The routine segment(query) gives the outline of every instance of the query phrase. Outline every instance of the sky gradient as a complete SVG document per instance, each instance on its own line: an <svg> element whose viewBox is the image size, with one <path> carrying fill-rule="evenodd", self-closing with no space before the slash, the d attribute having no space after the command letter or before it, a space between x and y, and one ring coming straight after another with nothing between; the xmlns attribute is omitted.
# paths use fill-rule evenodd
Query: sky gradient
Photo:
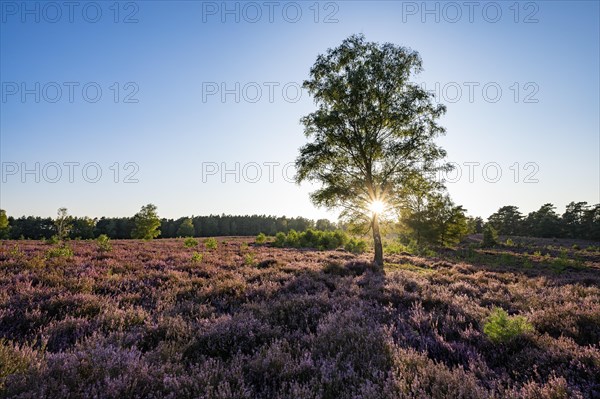
<svg viewBox="0 0 600 399"><path fill-rule="evenodd" d="M600 26L600 9L597 1L501 2L450 2L226 2L175 1L51 3L2 1L0 27L0 157L2 164L0 206L11 216L31 215L52 216L64 205L74 216L132 216L146 203L154 203L162 217L214 214L266 214L334 219L337 214L313 207L308 198L311 186L291 183L295 171L289 166L306 140L299 119L315 108L311 98L299 88L317 57L353 33L363 33L369 41L390 42L417 50L423 58L424 72L413 79L435 92L448 111L441 121L448 133L438 141L448 152L447 160L459 166L447 179L447 189L455 202L464 206L470 215L486 217L503 205L517 205L525 214L551 201L561 214L569 201L600 202Z"/></svg>

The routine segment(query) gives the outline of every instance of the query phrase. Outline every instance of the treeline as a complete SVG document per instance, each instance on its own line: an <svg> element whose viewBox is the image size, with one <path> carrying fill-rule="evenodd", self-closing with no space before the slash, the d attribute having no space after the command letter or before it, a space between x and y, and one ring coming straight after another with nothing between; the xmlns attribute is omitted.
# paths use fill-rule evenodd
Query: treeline
<svg viewBox="0 0 600 399"><path fill-rule="evenodd" d="M556 212L556 207L550 203L544 204L536 211L523 215L516 206L503 206L496 212L489 216L486 223L481 217L469 217L462 206L455 205L447 195L434 193L419 197L413 198L411 202L406 203L401 209L399 222L395 229L399 236L401 242L406 243L414 242L418 245L429 244L444 246L457 244L465 235L476 233L482 233L485 226L490 226L496 234L511 236L522 236L548 238L561 238L582 239L600 241L600 203L592 206L585 202L572 202L567 205L565 212L561 215Z"/></svg>
<svg viewBox="0 0 600 399"><path fill-rule="evenodd" d="M488 222L500 235L525 236L548 238L568 238L600 241L600 204L591 206L586 202L572 202L567 205L564 213L560 215L555 211L555 207L552 203L543 204L539 210L523 215L516 206L506 206L502 207L488 218Z"/></svg>
<svg viewBox="0 0 600 399"><path fill-rule="evenodd" d="M274 236L277 232L304 231L311 229L316 229L326 231L332 231L336 229L337 225L326 219L313 220L301 217L281 217L262 215L241 216L229 215L211 215L205 216L184 217L177 219L160 218L159 238L227 236L231 235L248 236L254 236L261 233ZM113 239L128 239L132 237L136 224L134 217L122 217L93 219L88 217L77 217L69 216L68 222L69 226L66 236L70 238L93 239L103 234ZM29 216L24 216L16 218L5 216L8 226L4 228L0 227L0 238L21 239L47 239L59 234L55 219Z"/></svg>
<svg viewBox="0 0 600 399"><path fill-rule="evenodd" d="M16 218L7 216L5 210L0 210L0 238L19 239L48 239L56 235L61 239L92 239L102 235L115 239L142 238L148 239L156 238L231 236L255 236L261 233L274 236L278 233L303 232L312 229L323 231L346 230L348 226L334 223L326 219L313 220L301 217L292 218L261 215L242 216L226 215L193 216L176 219L159 218L154 205L149 204L133 217L108 218L104 217L97 219L69 216L65 208L60 208L58 219L27 216ZM481 233L485 225L490 225L499 235L553 238L568 238L600 241L600 204L591 206L586 202L570 202L561 216L552 203L543 204L539 210L523 215L516 206L504 206L490 216L485 224L481 217L468 217L464 208L453 203L447 195L431 194L408 203L401 209L399 221L391 226L388 233L397 234L402 241L415 243L419 245L454 245L468 234Z"/></svg>

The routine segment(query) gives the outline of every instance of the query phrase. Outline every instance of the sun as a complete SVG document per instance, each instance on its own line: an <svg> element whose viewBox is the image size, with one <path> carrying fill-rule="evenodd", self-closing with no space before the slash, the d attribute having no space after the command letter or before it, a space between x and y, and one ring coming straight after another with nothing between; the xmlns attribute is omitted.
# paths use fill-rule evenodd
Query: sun
<svg viewBox="0 0 600 399"><path fill-rule="evenodd" d="M374 200L369 204L369 208L372 213L375 214L379 214L383 212L385 208L385 204L383 201L379 200Z"/></svg>

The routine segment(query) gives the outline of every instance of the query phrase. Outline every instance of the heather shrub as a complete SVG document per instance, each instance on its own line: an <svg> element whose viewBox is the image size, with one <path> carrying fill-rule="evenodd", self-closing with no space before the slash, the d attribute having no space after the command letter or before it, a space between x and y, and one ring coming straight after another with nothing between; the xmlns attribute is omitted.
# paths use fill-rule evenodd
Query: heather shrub
<svg viewBox="0 0 600 399"><path fill-rule="evenodd" d="M224 316L207 326L200 325L195 334L195 338L188 347L184 350L184 358L190 361L197 361L205 357L216 357L224 359L229 359L238 352L246 354L250 354L260 346L269 342L276 338L280 333L278 330L262 322L250 314L239 313L233 316Z"/></svg>
<svg viewBox="0 0 600 399"><path fill-rule="evenodd" d="M89 320L80 318L68 317L62 320L51 322L44 331L43 335L47 341L46 347L49 352L58 352L66 350L73 346L81 339L92 334L93 330L92 324Z"/></svg>
<svg viewBox="0 0 600 399"><path fill-rule="evenodd" d="M49 247L40 241L0 242L0 386L0 397L37 398L65 397L90 398L314 398L416 398L594 398L600 391L600 349L597 345L600 328L600 282L597 253L580 253L587 268L566 267L564 273L554 273L550 266L565 245L529 246L530 253L540 248L548 257L533 258L530 269L503 265L521 266L514 258L526 257L517 246L502 248L506 256L470 247L470 255L463 250L441 250L434 259L403 252L386 254L385 274L371 266L371 256L339 251L299 251L259 245L247 249L248 239L230 238L214 251L205 251L201 266L190 260L198 249L186 249L179 238L148 242L120 240L114 243L111 257L99 257L94 241L71 242L77 254L70 259L45 259ZM307 235L297 234L298 243L332 247L331 235L321 235L315 230Z"/></svg>
<svg viewBox="0 0 600 399"><path fill-rule="evenodd" d="M580 345L592 345L600 342L600 303L594 301L589 298L584 298L576 303L569 303L567 298L559 306L549 305L545 308L533 312L531 320L536 330L541 334L545 333L555 338L563 336L571 338Z"/></svg>
<svg viewBox="0 0 600 399"><path fill-rule="evenodd" d="M359 276L366 272L368 270L373 270L374 268L373 264L369 262L353 261L352 261L345 264L345 267L350 273L351 274L355 276Z"/></svg>
<svg viewBox="0 0 600 399"><path fill-rule="evenodd" d="M257 263L256 266L258 268L268 268L273 267L278 265L280 263L275 259L267 259Z"/></svg>
<svg viewBox="0 0 600 399"><path fill-rule="evenodd" d="M552 376L547 383L537 383L533 381L528 382L519 390L515 390L514 395L519 398L526 399L583 399L583 395L576 389L569 387L568 383L564 378L560 377Z"/></svg>
<svg viewBox="0 0 600 399"><path fill-rule="evenodd" d="M284 296L273 300L267 308L259 309L259 313L273 326L277 326L288 332L316 332L319 321L332 309L333 305L329 300L328 295L314 294L302 294L293 296Z"/></svg>
<svg viewBox="0 0 600 399"><path fill-rule="evenodd" d="M349 262L344 265L339 262L335 261L330 261L325 264L323 271L326 274L331 274L339 276L348 276L352 275L357 276L362 275L366 270L371 268L370 264L366 262Z"/></svg>
<svg viewBox="0 0 600 399"><path fill-rule="evenodd" d="M5 379L10 375L12 375L25 372L30 366L34 355L30 349L26 348L19 348L12 343L3 339L0 339L0 395L2 394L2 390L5 384Z"/></svg>
<svg viewBox="0 0 600 399"><path fill-rule="evenodd" d="M334 274L340 276L346 276L350 274L350 272L339 262L327 262L323 268L323 272L327 274Z"/></svg>
<svg viewBox="0 0 600 399"><path fill-rule="evenodd" d="M195 238L191 237L187 237L184 241L184 247L188 248L192 248L197 247L199 243L198 242Z"/></svg>
<svg viewBox="0 0 600 399"><path fill-rule="evenodd" d="M28 373L21 378L13 380L6 393L8 397L53 398L73 397L78 398L135 398L150 397L158 388L157 381L152 378L153 372L138 350L121 348L96 339L72 352L49 354L43 366L35 369L30 369Z"/></svg>
<svg viewBox="0 0 600 399"><path fill-rule="evenodd" d="M321 381L324 398L352 397L351 392L356 390L361 382L368 381L377 382L377 371L390 369L392 362L392 355L385 332L380 324L376 320L377 310L359 305L357 308L334 312L327 315L320 322L315 337L313 352L323 367L320 372L324 373ZM345 328L345 326L352 326L352 328Z"/></svg>
<svg viewBox="0 0 600 399"><path fill-rule="evenodd" d="M481 399L494 397L481 386L476 376L460 368L449 368L440 363L434 362L425 355L410 349L401 348L396 345L391 345L392 368L393 373L389 386L386 386L386 397L395 398L462 399Z"/></svg>
<svg viewBox="0 0 600 399"><path fill-rule="evenodd" d="M533 331L533 327L524 316L509 316L507 312L501 308L493 309L484 326L484 332L491 341L495 343L506 343L526 333Z"/></svg>
<svg viewBox="0 0 600 399"><path fill-rule="evenodd" d="M204 244L207 249L213 250L217 249L218 245L218 243L216 239L211 237L204 240Z"/></svg>
<svg viewBox="0 0 600 399"><path fill-rule="evenodd" d="M101 329L105 331L122 331L127 330L144 325L145 322L150 318L147 311L140 307L135 307L131 306L124 309L118 308L106 310L97 317L97 321L99 324Z"/></svg>
<svg viewBox="0 0 600 399"><path fill-rule="evenodd" d="M78 293L77 294L63 293L52 297L40 304L40 309L44 311L49 318L54 319L61 319L70 316L89 318L93 318L100 314L106 304L99 298L93 295Z"/></svg>
<svg viewBox="0 0 600 399"><path fill-rule="evenodd" d="M264 244L266 242L267 238L265 234L263 233L259 233L256 237L255 242L258 244Z"/></svg>
<svg viewBox="0 0 600 399"><path fill-rule="evenodd" d="M195 332L192 329L191 323L186 322L180 315L175 316L169 316L161 317L157 320L152 322L145 326L145 330L142 337L137 344L138 348L144 352L146 352L154 349L164 342L172 345L176 344L181 350L187 344Z"/></svg>

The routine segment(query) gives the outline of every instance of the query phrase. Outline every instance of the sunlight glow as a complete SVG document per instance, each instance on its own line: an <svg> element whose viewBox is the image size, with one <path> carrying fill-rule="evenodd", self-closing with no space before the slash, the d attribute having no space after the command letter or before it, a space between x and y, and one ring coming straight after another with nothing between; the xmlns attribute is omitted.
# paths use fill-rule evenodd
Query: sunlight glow
<svg viewBox="0 0 600 399"><path fill-rule="evenodd" d="M379 200L375 200L370 203L369 206L370 211L375 214L379 214L383 212L385 208L385 204L383 201Z"/></svg>

